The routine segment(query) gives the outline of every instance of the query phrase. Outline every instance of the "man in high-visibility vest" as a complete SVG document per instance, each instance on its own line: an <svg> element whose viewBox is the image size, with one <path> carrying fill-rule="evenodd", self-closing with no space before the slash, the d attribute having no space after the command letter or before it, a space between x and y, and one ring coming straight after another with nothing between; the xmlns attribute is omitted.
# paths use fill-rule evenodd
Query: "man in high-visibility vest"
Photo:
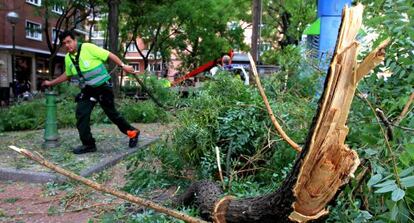
<svg viewBox="0 0 414 223"><path fill-rule="evenodd" d="M90 152L94 152L97 150L94 139L91 133L90 124L90 115L96 103L99 103L105 113L112 122L117 125L120 130L129 137L129 147L136 147L140 131L129 124L119 113L115 107L112 86L108 72L104 65L108 58L123 69L126 73L134 73L133 67L126 65L114 54L91 43L87 43L79 44L74 35L71 31L64 31L59 36L60 41L67 51L65 58L65 72L58 77L50 81L43 81L42 86L52 86L70 80L77 80L81 89L81 93L77 95L76 100L77 104L76 111L77 127L82 145L72 150L76 154L81 154Z"/></svg>

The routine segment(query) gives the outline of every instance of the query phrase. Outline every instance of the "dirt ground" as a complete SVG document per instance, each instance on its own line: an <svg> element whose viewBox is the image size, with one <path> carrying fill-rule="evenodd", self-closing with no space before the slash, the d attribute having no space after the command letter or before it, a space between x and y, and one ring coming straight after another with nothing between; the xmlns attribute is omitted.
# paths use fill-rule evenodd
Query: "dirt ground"
<svg viewBox="0 0 414 223"><path fill-rule="evenodd" d="M87 222L89 221L94 222L99 215L106 211L110 210L123 201L103 195L84 186L77 186L73 188L74 194L63 189L49 190L45 184L34 184L18 182L0 182L0 222L51 223ZM119 164L112 168L108 173L113 177L104 184L114 186L118 188L122 187L125 182L124 178L125 170L125 165Z"/></svg>
<svg viewBox="0 0 414 223"><path fill-rule="evenodd" d="M106 195L104 195L82 185L59 185L51 183L45 184L38 184L18 182L0 182L0 222L43 223L69 223L98 222L99 216L110 211L123 202L122 200ZM125 185L126 164L122 162L102 173L93 176L94 179L103 184L116 188L121 188ZM142 135L146 137L157 137L170 131L171 127L159 124L139 124L133 126L138 126L142 131ZM113 125L103 125L105 126L93 127L96 131L109 132L117 131ZM0 146L4 148L4 143L3 139ZM70 130L71 134L77 130Z"/></svg>

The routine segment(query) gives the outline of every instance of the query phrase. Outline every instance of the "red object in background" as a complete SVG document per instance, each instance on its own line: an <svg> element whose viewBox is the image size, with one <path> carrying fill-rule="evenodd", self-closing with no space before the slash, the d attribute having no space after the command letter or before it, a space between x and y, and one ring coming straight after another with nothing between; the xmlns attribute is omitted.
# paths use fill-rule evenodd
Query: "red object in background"
<svg viewBox="0 0 414 223"><path fill-rule="evenodd" d="M217 64L222 62L221 60L224 55L229 55L231 59L232 58L234 54L232 49L226 54L222 54L222 56L221 57L214 60L208 62L196 68L185 75L178 78L172 82L172 86L176 86L177 85L185 80L186 80L197 75L198 74L211 69L212 68L217 65Z"/></svg>

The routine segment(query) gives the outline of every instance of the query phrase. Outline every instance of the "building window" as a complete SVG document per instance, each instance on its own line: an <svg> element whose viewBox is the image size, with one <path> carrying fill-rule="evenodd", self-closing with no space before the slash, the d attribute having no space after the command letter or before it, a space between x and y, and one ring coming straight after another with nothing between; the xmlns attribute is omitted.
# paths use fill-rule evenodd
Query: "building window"
<svg viewBox="0 0 414 223"><path fill-rule="evenodd" d="M135 64L130 64L134 69L135 72L139 72L140 70L140 66L139 65L141 64L137 63Z"/></svg>
<svg viewBox="0 0 414 223"><path fill-rule="evenodd" d="M160 63L157 63L153 64L149 64L149 71L156 72L162 71L161 70L161 65Z"/></svg>
<svg viewBox="0 0 414 223"><path fill-rule="evenodd" d="M37 6L41 6L41 0L26 0L26 2Z"/></svg>
<svg viewBox="0 0 414 223"><path fill-rule="evenodd" d="M155 64L154 65L154 70L157 71L161 71L161 64L159 63Z"/></svg>
<svg viewBox="0 0 414 223"><path fill-rule="evenodd" d="M127 52L138 52L138 51L134 42L131 42L127 49Z"/></svg>
<svg viewBox="0 0 414 223"><path fill-rule="evenodd" d="M36 23L28 21L26 21L26 38L30 39L39 40L41 41L42 39L41 24Z"/></svg>
<svg viewBox="0 0 414 223"><path fill-rule="evenodd" d="M63 7L62 6L54 5L53 4L52 11L52 12L62 15L63 13Z"/></svg>
<svg viewBox="0 0 414 223"><path fill-rule="evenodd" d="M58 37L58 36L60 32L60 31L54 28L52 30L52 42L58 44L60 43L60 41Z"/></svg>

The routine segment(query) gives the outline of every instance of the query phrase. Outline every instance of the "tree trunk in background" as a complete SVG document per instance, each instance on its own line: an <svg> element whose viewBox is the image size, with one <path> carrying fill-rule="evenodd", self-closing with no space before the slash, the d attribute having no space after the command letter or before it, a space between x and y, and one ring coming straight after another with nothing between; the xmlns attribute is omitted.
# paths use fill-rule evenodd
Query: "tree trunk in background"
<svg viewBox="0 0 414 223"><path fill-rule="evenodd" d="M252 28L251 47L251 54L256 64L258 61L258 51L259 29L261 14L260 16L261 10L261 0L253 0L253 10L252 15L253 13L252 24Z"/></svg>
<svg viewBox="0 0 414 223"><path fill-rule="evenodd" d="M384 49L390 41L386 41L366 57L366 58L359 66L356 62L357 54L359 45L355 39L362 23L363 6L359 4L351 9L346 8L343 12L341 28L339 33L335 51L325 83L324 92L319 102L318 110L313 120L306 142L291 171L280 187L272 193L256 197L243 199L237 199L228 196L222 197L221 188L211 182L206 181L195 183L182 195L174 200L178 204L188 204L192 199L199 208L203 218L219 223L243 222L248 223L259 222L263 223L284 222L305 222L319 219L328 213L325 207L334 197L340 187L347 183L359 164L359 159L356 152L348 148L345 142L348 131L346 123L353 97L358 83L364 76L384 59Z"/></svg>
<svg viewBox="0 0 414 223"><path fill-rule="evenodd" d="M258 41L260 37L259 36L259 26L261 22L260 20L261 16L261 0L253 0L253 5L252 10L253 8L252 14L253 18L252 19L252 28L251 47L251 54L254 60L255 64L257 64L259 57ZM250 80L254 80L254 76L252 72L252 68L251 67L249 74L249 78ZM250 82L253 83L255 82Z"/></svg>
<svg viewBox="0 0 414 223"><path fill-rule="evenodd" d="M109 10L108 19L108 50L113 53L117 55L118 55L118 39L119 29L118 24L119 12L119 8L120 0L108 0L108 6ZM112 72L111 75L113 86L114 95L119 97L119 88L118 73L116 72ZM111 61L109 61L109 71L112 71L116 65L116 64Z"/></svg>
<svg viewBox="0 0 414 223"><path fill-rule="evenodd" d="M283 49L287 46L292 44L297 45L298 45L299 41L296 37L291 34L289 36L289 34L288 30L290 26L290 22L291 14L290 14L286 11L281 15L282 23L281 29L284 30L280 33L283 33L284 37L279 43L280 47Z"/></svg>

